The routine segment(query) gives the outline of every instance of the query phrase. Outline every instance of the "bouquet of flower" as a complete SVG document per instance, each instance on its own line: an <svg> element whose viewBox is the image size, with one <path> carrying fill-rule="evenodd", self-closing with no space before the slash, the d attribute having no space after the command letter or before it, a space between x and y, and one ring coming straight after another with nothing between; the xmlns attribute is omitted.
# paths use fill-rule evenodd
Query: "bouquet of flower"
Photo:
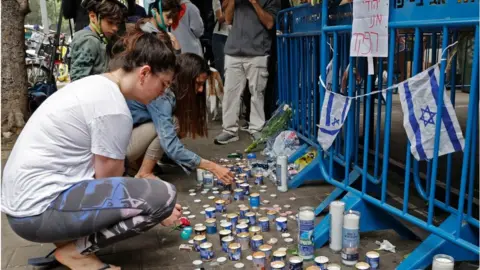
<svg viewBox="0 0 480 270"><path fill-rule="evenodd" d="M292 114L292 110L289 106L285 104L285 105L279 107L279 108L268 121L261 132L261 136L245 149L245 152L250 152L257 148L261 144L265 144L268 140L270 138L277 135L288 127L288 123L290 119Z"/></svg>

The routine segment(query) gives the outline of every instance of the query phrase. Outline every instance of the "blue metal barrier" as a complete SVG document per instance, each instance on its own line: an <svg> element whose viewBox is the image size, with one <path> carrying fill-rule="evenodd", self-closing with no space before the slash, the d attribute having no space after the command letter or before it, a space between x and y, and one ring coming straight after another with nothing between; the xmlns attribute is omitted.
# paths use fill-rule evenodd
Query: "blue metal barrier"
<svg viewBox="0 0 480 270"><path fill-rule="evenodd" d="M316 208L316 215L326 209L331 201L340 199L346 202L346 210L359 210L362 214L360 232L393 229L403 236L411 238L417 237L403 225L405 221L431 233L396 269L422 269L430 265L434 254L443 253L453 256L457 261L468 260L477 261L480 254L479 243L478 188L478 176L479 98L478 94L479 52L479 17L478 2L469 1L423 0L408 1L392 0L390 4L389 25L389 58L375 58L375 75L367 75L366 60L349 56L349 51L352 22L351 4L339 6L339 1L327 1L315 6L305 5L282 10L277 17L278 90L280 102L289 104L294 112L290 128L296 132L304 144L288 161L292 162L305 153L309 147L315 147L319 151L317 157L289 182L289 188L295 188L310 180L324 181L337 188ZM447 61L441 61L440 70L438 107L443 106L443 88L450 90L450 99L457 112L465 139L464 151L438 157L440 138L440 125L436 126L433 160L420 162L412 158L408 141L402 123L402 116L396 91L388 91L385 101L380 93L353 100L347 119L342 130L328 151L323 151L317 141L317 128L325 90L319 83L319 75L325 83L326 65L333 60L331 91L352 96L367 93L390 86L415 75L443 59L452 55L452 49L442 54L446 46L458 40L457 53L447 68ZM405 172L403 194L394 194L388 189L393 157L399 161ZM328 242L330 218L328 214L315 229L315 243L318 248ZM409 209L409 201L414 196L423 199L428 206L425 217L421 217ZM468 92L468 105L456 106L456 89ZM449 214L444 220L436 223L434 216L440 212ZM435 122L439 123L442 114L441 109L435 117ZM401 198L400 205L391 198L395 195Z"/></svg>

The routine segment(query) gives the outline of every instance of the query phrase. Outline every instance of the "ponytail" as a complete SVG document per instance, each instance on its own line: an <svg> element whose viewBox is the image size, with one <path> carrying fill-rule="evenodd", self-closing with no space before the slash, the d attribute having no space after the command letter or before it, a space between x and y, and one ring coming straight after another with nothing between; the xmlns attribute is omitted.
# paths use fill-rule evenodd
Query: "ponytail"
<svg viewBox="0 0 480 270"><path fill-rule="evenodd" d="M128 72L144 65L149 65L153 73L164 72L170 70L175 71L176 57L169 37L167 33L158 32L154 33L149 33L145 32L140 29L140 23L136 23L135 28L126 33L113 47L113 57L110 63L109 70L112 71L121 68Z"/></svg>

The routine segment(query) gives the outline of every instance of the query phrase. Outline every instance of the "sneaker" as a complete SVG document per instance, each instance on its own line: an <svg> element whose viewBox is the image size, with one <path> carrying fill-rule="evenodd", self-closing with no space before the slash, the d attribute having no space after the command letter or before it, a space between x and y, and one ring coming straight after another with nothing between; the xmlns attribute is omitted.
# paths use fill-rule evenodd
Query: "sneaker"
<svg viewBox="0 0 480 270"><path fill-rule="evenodd" d="M240 130L245 131L249 131L249 125L247 121L245 124L244 122L244 124L240 126Z"/></svg>
<svg viewBox="0 0 480 270"><path fill-rule="evenodd" d="M227 144L231 142L238 141L239 139L240 138L236 135L232 135L228 133L224 132L222 132L215 138L214 143L219 145L223 145Z"/></svg>
<svg viewBox="0 0 480 270"><path fill-rule="evenodd" d="M257 140L261 138L261 132L255 132L251 134L251 137L253 141Z"/></svg>

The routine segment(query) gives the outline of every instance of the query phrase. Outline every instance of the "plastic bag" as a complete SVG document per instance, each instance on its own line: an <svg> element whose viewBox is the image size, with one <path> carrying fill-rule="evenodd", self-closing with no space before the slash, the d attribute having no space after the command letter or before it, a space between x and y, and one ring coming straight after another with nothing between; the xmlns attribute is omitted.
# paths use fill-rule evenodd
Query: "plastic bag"
<svg viewBox="0 0 480 270"><path fill-rule="evenodd" d="M277 136L276 136L274 140L267 141L267 147L264 149L263 154L271 158L275 158L280 155L284 155L289 156L295 152L296 152L299 146L300 142L298 137L294 131L283 131Z"/></svg>
<svg viewBox="0 0 480 270"><path fill-rule="evenodd" d="M377 241L376 240L376 244L380 246L377 250L384 250L389 251L393 253L397 252L396 251L395 249L396 247L387 240L383 240L383 242Z"/></svg>
<svg viewBox="0 0 480 270"><path fill-rule="evenodd" d="M288 105L282 104L273 114L271 118L267 122L261 132L260 138L253 141L244 151L248 153L256 149L260 146L264 146L264 144L273 138L276 138L278 134L287 129L292 113L292 109Z"/></svg>

